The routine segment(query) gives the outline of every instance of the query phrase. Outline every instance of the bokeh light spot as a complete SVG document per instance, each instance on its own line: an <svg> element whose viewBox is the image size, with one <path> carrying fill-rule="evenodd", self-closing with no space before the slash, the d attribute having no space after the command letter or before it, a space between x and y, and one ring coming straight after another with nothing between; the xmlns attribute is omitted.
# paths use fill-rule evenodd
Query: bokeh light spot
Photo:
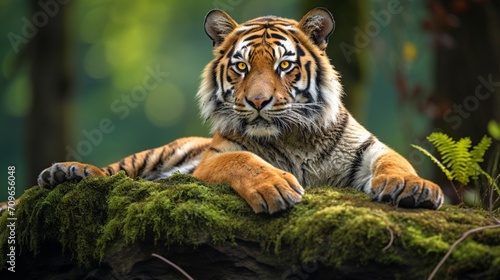
<svg viewBox="0 0 500 280"><path fill-rule="evenodd" d="M416 59L418 52L417 48L415 44L411 42L406 42L403 47L403 55L405 60L409 62L413 62Z"/></svg>
<svg viewBox="0 0 500 280"><path fill-rule="evenodd" d="M86 53L84 59L84 67L85 71L89 76L93 78L100 79L107 77L110 73L110 68L105 58L105 53L104 44L98 43L92 46Z"/></svg>
<svg viewBox="0 0 500 280"><path fill-rule="evenodd" d="M27 76L21 75L12 81L8 87L6 91L4 102L5 110L8 114L17 117L22 117L26 116L32 104L32 97L31 92L28 86L29 84Z"/></svg>
<svg viewBox="0 0 500 280"><path fill-rule="evenodd" d="M185 109L185 98L182 92L175 84L169 83L162 84L156 89L149 93L145 103L145 112L148 119L154 124L160 127L167 127L180 121L181 118Z"/></svg>

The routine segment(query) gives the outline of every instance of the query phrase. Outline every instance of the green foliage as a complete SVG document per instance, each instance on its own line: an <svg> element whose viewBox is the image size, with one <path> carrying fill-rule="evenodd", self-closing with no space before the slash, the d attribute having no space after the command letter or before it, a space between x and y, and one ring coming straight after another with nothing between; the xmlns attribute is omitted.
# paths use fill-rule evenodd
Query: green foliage
<svg viewBox="0 0 500 280"><path fill-rule="evenodd" d="M500 195L500 189L496 181L498 178L493 179L493 176L484 171L479 164L484 161L485 154L492 142L491 138L484 136L477 145L473 147L470 138L466 137L455 141L445 133L435 132L430 135L427 138L436 148L441 157L441 162L428 151L417 145L411 145L427 156L440 168L450 181L454 180L458 182L463 186L467 185L471 179L477 180L479 175L483 175L488 181L488 186L484 195L490 197L489 208L492 211L494 208L492 200L494 190ZM498 152L496 158L496 164L498 164ZM464 199L459 194L460 200ZM477 191L481 192L480 187ZM492 171L490 167L489 171Z"/></svg>
<svg viewBox="0 0 500 280"><path fill-rule="evenodd" d="M493 138L497 140L500 140L500 124L494 120L491 120L488 124L487 128L488 130L488 131Z"/></svg>
<svg viewBox="0 0 500 280"><path fill-rule="evenodd" d="M430 158L443 172L446 175L449 180L453 180L453 176L451 172L436 158L429 152L423 148L417 145L414 145L413 143L412 147L422 152L422 153Z"/></svg>
<svg viewBox="0 0 500 280"><path fill-rule="evenodd" d="M456 141L444 133L435 132L430 135L427 138L436 148L440 155L441 155L442 161L440 161L427 151L418 145L411 145L415 148L427 155L445 174L449 180L455 180L464 185L468 184L471 178L476 180L480 174L486 176L491 183L493 183L492 178L478 164L484 161L484 154L491 144L491 138L484 136L478 144L471 149L472 143L470 138L466 137Z"/></svg>

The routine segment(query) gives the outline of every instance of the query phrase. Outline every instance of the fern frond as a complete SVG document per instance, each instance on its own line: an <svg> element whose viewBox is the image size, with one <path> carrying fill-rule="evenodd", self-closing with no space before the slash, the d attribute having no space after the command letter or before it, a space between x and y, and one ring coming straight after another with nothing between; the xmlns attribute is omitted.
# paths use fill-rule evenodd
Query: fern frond
<svg viewBox="0 0 500 280"><path fill-rule="evenodd" d="M470 160L471 156L469 150L472 144L470 138L463 138L456 142L449 136L443 133L435 132L428 136L427 139L434 145L441 156L442 160L442 164L448 168L452 178L464 185L469 183L471 174L468 174L471 170L475 176L476 173L474 168L470 169Z"/></svg>
<svg viewBox="0 0 500 280"><path fill-rule="evenodd" d="M455 149L454 148L456 144L451 137L443 133L437 132L435 132L428 136L427 138L436 148L441 156L444 165L445 165L449 168L451 168L451 164L449 164L454 158Z"/></svg>
<svg viewBox="0 0 500 280"><path fill-rule="evenodd" d="M478 173L476 170L476 167L472 161L471 163L471 156L469 150L472 144L470 138L466 137L457 141L455 146L453 150L453 157L451 162L451 171L457 181L464 185L468 184L471 176L477 177Z"/></svg>
<svg viewBox="0 0 500 280"><path fill-rule="evenodd" d="M481 140L477 145L473 147L469 154L470 154L470 164L466 167L468 167L467 173L475 180L479 178L477 177L482 174L488 178L491 184L492 180L490 176L486 176L488 174L482 170L479 163L484 161L484 154L491 144L491 138L484 136Z"/></svg>
<svg viewBox="0 0 500 280"><path fill-rule="evenodd" d="M423 153L425 155L429 157L442 171L447 177L450 181L453 180L453 177L450 171L436 158L426 150L418 145L412 144L411 146L416 149Z"/></svg>
<svg viewBox="0 0 500 280"><path fill-rule="evenodd" d="M470 153L471 155L471 160L477 163L483 162L484 160L484 155L486 151L490 146L492 144L492 140L491 138L487 136L483 136L481 140L477 145L473 147Z"/></svg>
<svg viewBox="0 0 500 280"><path fill-rule="evenodd" d="M470 178L477 179L479 175L484 174L485 173L478 164L483 161L484 154L491 144L491 138L486 136L475 146L471 150L472 142L469 137L462 138L457 141L455 141L449 136L443 133L435 132L426 137L436 148L441 157L441 161L438 160L427 151L419 146L413 145L412 146L428 156L444 172L448 179L455 180L464 185L466 185L470 182Z"/></svg>
<svg viewBox="0 0 500 280"><path fill-rule="evenodd" d="M439 151L440 149L447 150L454 146L455 142L452 138L445 134L440 132L432 132L427 138L430 142L434 144L438 150Z"/></svg>

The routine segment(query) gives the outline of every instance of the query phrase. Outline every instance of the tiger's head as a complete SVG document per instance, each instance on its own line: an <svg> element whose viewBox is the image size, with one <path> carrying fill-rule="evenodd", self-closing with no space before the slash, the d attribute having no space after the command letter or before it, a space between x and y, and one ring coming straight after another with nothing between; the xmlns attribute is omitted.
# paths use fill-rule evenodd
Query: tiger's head
<svg viewBox="0 0 500 280"><path fill-rule="evenodd" d="M205 18L205 32L213 40L215 58L206 67L202 76L202 82L197 95L202 117L212 123L212 133L218 131L222 133L238 133L246 137L267 138L277 137L288 131L311 131L331 125L337 118L342 92L338 74L330 63L325 52L329 36L333 31L335 23L330 12L323 8L317 8L310 11L299 21L271 16L261 17L239 24L222 10L211 10Z"/></svg>

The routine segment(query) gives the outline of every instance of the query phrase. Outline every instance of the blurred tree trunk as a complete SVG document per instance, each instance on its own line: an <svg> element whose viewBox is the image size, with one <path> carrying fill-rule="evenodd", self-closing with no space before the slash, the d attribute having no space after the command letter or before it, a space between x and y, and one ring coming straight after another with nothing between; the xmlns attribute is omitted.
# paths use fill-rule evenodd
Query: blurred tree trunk
<svg viewBox="0 0 500 280"><path fill-rule="evenodd" d="M434 96L441 108L440 112L433 121L434 131L441 131L457 139L469 136L475 146L484 135L488 135L487 126L488 122L492 120L500 121L500 1L478 0L428 0L428 6L430 14L424 25L431 35L435 48L435 89ZM490 147L485 156L484 169L489 171L494 178L498 167L492 166L494 158L498 152L498 143L496 148ZM442 187L449 185L448 181L442 173L436 169L435 177ZM481 199L491 196L490 190L484 186L479 189ZM445 191L453 202L461 202L460 198L456 196L454 191Z"/></svg>
<svg viewBox="0 0 500 280"><path fill-rule="evenodd" d="M57 5L58 1L53 1L59 9L52 8L55 12L50 15L44 10L47 19L46 24L40 26L35 36L29 41L28 54L30 69L30 79L33 98L33 105L27 117L26 134L26 153L28 169L29 184L35 183L40 171L56 161L63 161L65 157L65 151L64 147L70 143L69 138L70 111L69 102L71 98L71 74L68 58L68 45L65 22L68 5ZM39 4L39 0L30 0L32 14L43 11ZM42 22L43 16L38 19Z"/></svg>
<svg viewBox="0 0 500 280"><path fill-rule="evenodd" d="M426 22L426 26L430 31L436 45L435 83L436 95L447 104L443 112L442 118L436 118L433 125L437 128L441 128L455 139L468 136L476 143L487 133L487 123L493 119L500 120L500 1L440 0L431 0L428 5L431 13L431 18Z"/></svg>
<svg viewBox="0 0 500 280"><path fill-rule="evenodd" d="M370 2L362 0L356 0L354 1L303 1L303 14L316 7L325 7L332 13L336 23L335 29L329 40L329 44L327 50L328 55L332 63L342 76L342 82L346 94L343 100L349 110L356 119L362 120L364 116L363 112L366 110L366 93L365 84L368 77L369 67L367 57L368 51L353 52L347 56L340 45L343 43L352 46L357 46L354 42L354 27L365 26L368 17L367 14L370 6Z"/></svg>

